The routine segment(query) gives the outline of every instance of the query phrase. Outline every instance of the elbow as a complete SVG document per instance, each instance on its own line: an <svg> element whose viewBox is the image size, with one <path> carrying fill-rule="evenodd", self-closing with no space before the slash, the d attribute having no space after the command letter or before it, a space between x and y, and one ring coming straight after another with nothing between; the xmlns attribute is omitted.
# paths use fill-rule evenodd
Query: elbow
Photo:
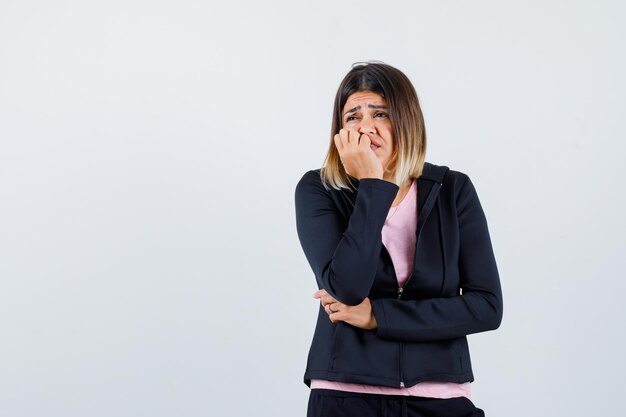
<svg viewBox="0 0 626 417"><path fill-rule="evenodd" d="M498 300L498 302L491 305L490 311L485 320L486 330L495 330L499 328L501 324L503 316L503 308L501 300Z"/></svg>
<svg viewBox="0 0 626 417"><path fill-rule="evenodd" d="M481 293L483 294L471 293L465 296L473 299L470 308L472 312L472 319L474 323L474 329L471 333L488 331L498 329L501 324L503 316L503 306L501 296L495 293Z"/></svg>
<svg viewBox="0 0 626 417"><path fill-rule="evenodd" d="M356 306L362 303L369 294L370 288L363 285L363 282L355 282L351 277L351 275L343 274L339 274L328 267L327 277L326 281L328 285L327 291L339 302L348 306Z"/></svg>
<svg viewBox="0 0 626 417"><path fill-rule="evenodd" d="M502 320L502 312L500 311L499 313L493 314L491 318L488 322L487 324L488 328L487 330L495 330L499 328L501 324Z"/></svg>
<svg viewBox="0 0 626 417"><path fill-rule="evenodd" d="M342 289L334 288L333 292L335 295L335 299L341 303L350 306L356 306L360 304L364 301L368 294L361 294L353 290L351 291L346 290Z"/></svg>
<svg viewBox="0 0 626 417"><path fill-rule="evenodd" d="M365 301L366 296L360 297L362 296L357 296L351 295L346 301L342 301L342 303L348 306L355 306L359 305Z"/></svg>
<svg viewBox="0 0 626 417"><path fill-rule="evenodd" d="M488 295L480 295L481 302L475 306L473 313L473 317L475 321L475 332L481 332L495 330L499 328L502 322L503 314L502 302L501 298L492 294Z"/></svg>

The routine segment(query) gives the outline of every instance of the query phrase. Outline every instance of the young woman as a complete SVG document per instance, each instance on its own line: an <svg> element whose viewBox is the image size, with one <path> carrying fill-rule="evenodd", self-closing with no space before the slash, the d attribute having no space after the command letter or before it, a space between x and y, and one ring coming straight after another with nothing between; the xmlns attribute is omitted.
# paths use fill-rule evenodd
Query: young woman
<svg viewBox="0 0 626 417"><path fill-rule="evenodd" d="M295 188L297 233L306 257L314 273L319 290L313 295L321 302L303 381L311 388L307 417L358 416L485 416L471 401L470 383L474 380L466 335L499 328L503 312L501 285L485 216L473 184L467 174L425 161L426 139L423 116L414 87L401 71L384 63L366 63L353 66L339 86L334 103L330 145L323 168L306 171Z"/></svg>

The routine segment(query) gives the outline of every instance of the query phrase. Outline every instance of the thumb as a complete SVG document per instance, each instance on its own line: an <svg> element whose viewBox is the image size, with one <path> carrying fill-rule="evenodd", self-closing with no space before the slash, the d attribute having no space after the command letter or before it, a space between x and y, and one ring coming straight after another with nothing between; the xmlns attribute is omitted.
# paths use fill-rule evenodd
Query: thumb
<svg viewBox="0 0 626 417"><path fill-rule="evenodd" d="M368 149L368 150L372 150L372 154L374 154L373 150L371 148L372 142L370 136L367 135L367 134L363 134L361 135L361 139L359 145L360 146L362 146Z"/></svg>

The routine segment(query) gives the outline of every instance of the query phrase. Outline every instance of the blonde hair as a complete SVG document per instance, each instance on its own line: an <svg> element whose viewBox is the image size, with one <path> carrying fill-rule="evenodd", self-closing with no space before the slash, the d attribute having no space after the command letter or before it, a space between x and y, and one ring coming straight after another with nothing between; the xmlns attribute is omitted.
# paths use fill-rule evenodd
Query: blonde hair
<svg viewBox="0 0 626 417"><path fill-rule="evenodd" d="M333 113L329 148L320 172L322 181L325 187L331 187L338 190L342 188L354 188L353 177L347 174L341 163L338 151L334 143L334 137L342 127L342 110L349 96L357 92L370 91L378 94L385 98L389 107L389 117L393 129L394 149L388 165L385 169L385 173L394 173L393 182L400 186L411 178L417 178L421 175L424 165L426 149L426 137L424 119L416 92L412 84L406 75L394 67L378 61L371 61L362 63L355 63L340 84L335 97Z"/></svg>

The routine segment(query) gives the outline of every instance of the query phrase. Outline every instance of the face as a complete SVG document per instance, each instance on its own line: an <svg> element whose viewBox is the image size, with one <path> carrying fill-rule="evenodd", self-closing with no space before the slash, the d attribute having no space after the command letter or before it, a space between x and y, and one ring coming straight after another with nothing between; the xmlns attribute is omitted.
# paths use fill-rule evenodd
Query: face
<svg viewBox="0 0 626 417"><path fill-rule="evenodd" d="M389 109L386 100L380 95L374 92L368 91L362 91L351 94L348 98L342 110L342 127L349 130L353 130L363 134L367 134L371 140L372 144L372 149L379 158L384 167L387 167L387 163L391 158L394 143L393 130L389 116Z"/></svg>

